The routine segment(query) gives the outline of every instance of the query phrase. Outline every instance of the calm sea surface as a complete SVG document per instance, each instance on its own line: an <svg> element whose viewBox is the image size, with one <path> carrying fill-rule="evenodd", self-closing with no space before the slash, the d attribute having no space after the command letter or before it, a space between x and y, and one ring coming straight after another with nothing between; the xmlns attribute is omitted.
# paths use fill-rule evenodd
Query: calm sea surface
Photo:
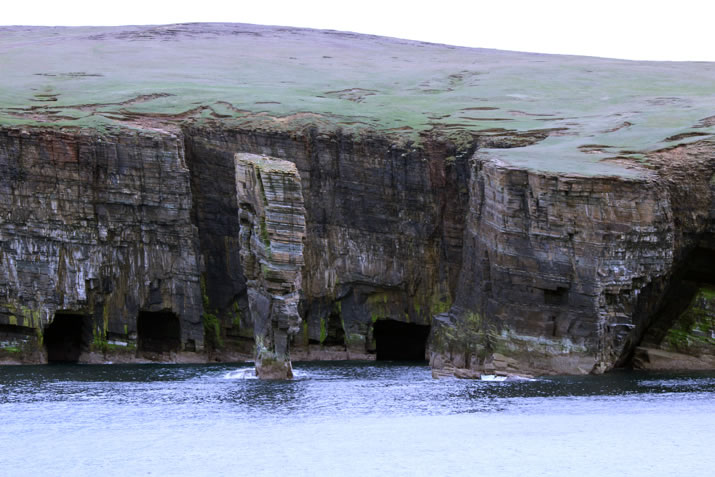
<svg viewBox="0 0 715 477"><path fill-rule="evenodd" d="M715 476L715 373L667 374L619 373L603 376L542 378L534 381L484 382L452 379L432 380L428 366L355 362L295 364L297 379L289 382L263 382L253 378L247 366L125 365L99 366L68 365L0 367L0 476L203 476L402 476Z"/></svg>

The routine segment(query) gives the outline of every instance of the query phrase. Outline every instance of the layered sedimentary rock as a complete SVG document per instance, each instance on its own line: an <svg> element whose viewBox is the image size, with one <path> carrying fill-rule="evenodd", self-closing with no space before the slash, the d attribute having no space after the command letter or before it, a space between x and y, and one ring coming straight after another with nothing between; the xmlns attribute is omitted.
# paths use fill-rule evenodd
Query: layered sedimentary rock
<svg viewBox="0 0 715 477"><path fill-rule="evenodd" d="M711 205L715 197L711 188L715 165L711 148L694 146L653 157L654 174L635 179L546 174L516 168L480 154L473 160L462 272L456 302L450 312L437 317L432 338L432 364L437 373L464 370L505 373L577 373L602 372L626 361L645 331L661 316L661 324L668 330L678 314L667 308L676 299L687 303L693 292L682 283L713 280L713 273L704 269L712 264ZM694 269L701 273L692 278Z"/></svg>
<svg viewBox="0 0 715 477"><path fill-rule="evenodd" d="M294 164L289 161L243 153L235 155L236 167L236 181L240 228L239 239L243 271L247 281L249 307L254 323L255 353L256 372L260 378L293 378L289 352L289 341L298 331L301 320L298 310L302 279L303 257L303 244L306 229L305 214L300 177Z"/></svg>
<svg viewBox="0 0 715 477"><path fill-rule="evenodd" d="M466 159L473 149L458 149L455 144L436 138L425 149L402 145L381 136L355 137L335 130L319 133L313 128L300 129L288 134L221 128L184 128L191 152L187 153L194 178L194 196L197 203L210 202L201 198L236 185L233 178L224 173L235 160L226 151L242 151L292 161L299 172L305 204L306 230L300 306L302 320L300 332L292 339L293 355L306 359L374 358L376 349L373 330L377 321L386 320L428 326L434 313L448 309L453 296L461 258L462 212L466 196ZM239 253L229 240L205 239L201 237L202 254L224 261L206 271L206 293L230 287L238 304L245 295L245 283L228 281L229 258ZM238 321L229 301L223 310L217 306L217 314L227 337L254 333L253 313L244 311ZM239 211L241 199L235 194L219 196L227 210ZM207 244L220 244L217 248L203 248ZM229 219L220 218L217 223L228 223ZM218 273L224 273L223 278L211 278ZM220 299L210 297L211 306ZM214 206L213 215L222 210Z"/></svg>
<svg viewBox="0 0 715 477"><path fill-rule="evenodd" d="M0 361L255 360L262 377L289 377L291 356L303 359L419 359L429 354L435 373L474 377L484 373L595 373L634 362L652 364L666 353L705 353L696 343L707 327L689 314L698 293L715 282L715 171L713 71L707 63L662 64L460 48L335 32L227 24L69 29L0 27L0 63L10 65L0 78ZM33 43L38 56L27 57L26 43Z"/></svg>
<svg viewBox="0 0 715 477"><path fill-rule="evenodd" d="M242 336L242 343L260 341L258 362L276 358L278 374L289 375L288 348L306 358L369 357L379 349L374 337L377 324L385 320L427 326L437 317L429 345L436 374L599 372L626 362L653 322L669 330L676 316L665 305L681 294L689 304L687 283L708 282L708 251L713 249L713 153L707 142L653 156L653 170L641 178L595 177L540 173L511 166L480 152L467 164L471 150L436 138L425 148L412 148L380 138L343 137L337 132L319 135L308 129L293 135L225 129L186 128L181 132L103 136L6 131L3 150L8 190L3 236L4 348L33 350L21 359L44 360L38 339L57 314L87 318L82 348L105 350L111 343L138 345L138 314L145 312L171 312L180 319L180 344L172 350L200 349L205 338L230 351L229 337ZM46 243L25 253L13 244ZM54 167L43 169L38 158L47 158ZM112 182L112 171L122 170L121 181ZM290 209L289 220L278 212ZM77 144L76 154L66 144Z"/></svg>
<svg viewBox="0 0 715 477"><path fill-rule="evenodd" d="M143 311L148 321L156 317L151 312L169 313L182 323L174 344L168 352L201 350L203 343L196 232L190 221L191 194L181 138L171 133L145 134L125 131L117 135L103 135L89 132L71 133L48 130L6 129L0 132L0 174L2 178L0 200L0 324L6 335L6 342L19 360L44 361L43 335L51 326L57 314L71 315L71 319L80 322L81 351L104 353L114 344L116 350L132 350L137 344L137 318Z"/></svg>

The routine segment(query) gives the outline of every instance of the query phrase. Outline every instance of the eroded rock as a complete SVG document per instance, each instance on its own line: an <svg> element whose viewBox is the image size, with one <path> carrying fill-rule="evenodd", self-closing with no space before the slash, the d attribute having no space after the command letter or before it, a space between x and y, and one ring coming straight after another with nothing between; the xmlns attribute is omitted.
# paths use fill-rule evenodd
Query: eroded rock
<svg viewBox="0 0 715 477"><path fill-rule="evenodd" d="M456 145L437 137L424 148L415 148L395 143L385 136L351 136L335 131L318 134L314 128L300 129L289 135L254 130L188 127L184 129L189 149L187 153L192 169L202 254L211 266L206 266L206 294L211 307L215 307L227 336L253 334L253 321L248 309L237 319L232 301L240 305L246 286L230 274L235 270L239 246L226 233L226 224L237 223L239 200L221 192L236 186L233 177L226 174L227 164L233 165L233 156L226 151L244 151L294 162L301 178L306 214L306 231L300 312L303 319L299 333L292 338L292 349L303 359L375 359L374 323L378 320L390 320L428 327L434 314L448 309L452 301L461 259L463 208L466 203L466 160L474 145L458 150ZM202 232L205 227L215 233Z"/></svg>
<svg viewBox="0 0 715 477"><path fill-rule="evenodd" d="M712 149L695 147L688 151L678 151L654 157L660 173L635 179L546 174L516 168L479 154L473 162L460 285L454 307L446 314L437 316L432 334L432 364L436 367L539 374L560 373L565 374L598 373L626 363L634 347L664 309L665 330L672 326L676 314L667 312L667 305L674 295L689 296L680 285L691 275L693 280L711 280L713 275L698 264L707 263L713 246L710 213L713 199L711 179L715 166Z"/></svg>
<svg viewBox="0 0 715 477"><path fill-rule="evenodd" d="M140 311L154 312L170 311L180 318L179 351L202 351L203 341L196 232L190 218L192 200L182 138L169 132L147 134L127 131L114 135L88 131L77 132L37 129L32 130L2 129L0 136L0 324L13 339L8 348L21 350L25 361L43 361L47 359L42 338L59 311L82 321L79 338L82 354L127 351L136 357L137 317ZM114 340L131 345L127 347L112 346Z"/></svg>
<svg viewBox="0 0 715 477"><path fill-rule="evenodd" d="M267 379L282 379L293 377L289 349L291 337L298 332L301 320L298 310L302 280L301 272L304 264L303 249L306 228L305 213L300 177L294 163L284 160L252 154L243 153L235 155L237 196L239 206L240 240L242 264L248 290L248 300L255 327L255 359L257 376Z"/></svg>
<svg viewBox="0 0 715 477"><path fill-rule="evenodd" d="M711 285L699 286L691 301L673 323L657 323L649 330L640 346L634 351L633 365L637 368L658 370L677 369L712 369L715 365L715 286ZM665 325L662 330L658 325Z"/></svg>

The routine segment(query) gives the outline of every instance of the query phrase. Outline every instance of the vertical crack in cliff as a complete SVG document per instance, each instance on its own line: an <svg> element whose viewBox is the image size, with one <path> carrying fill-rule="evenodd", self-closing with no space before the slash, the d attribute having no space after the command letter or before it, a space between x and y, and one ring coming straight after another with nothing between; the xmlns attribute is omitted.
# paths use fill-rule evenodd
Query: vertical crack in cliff
<svg viewBox="0 0 715 477"><path fill-rule="evenodd" d="M240 257L238 213L236 194L234 154L239 147L231 143L231 137L213 129L208 131L185 127L183 131L186 161L190 171L192 199L191 219L197 233L200 262L200 281L202 296L202 317L205 333L206 349L211 359L222 359L225 351L237 350L243 358L253 353L253 323L248 305L245 279Z"/></svg>

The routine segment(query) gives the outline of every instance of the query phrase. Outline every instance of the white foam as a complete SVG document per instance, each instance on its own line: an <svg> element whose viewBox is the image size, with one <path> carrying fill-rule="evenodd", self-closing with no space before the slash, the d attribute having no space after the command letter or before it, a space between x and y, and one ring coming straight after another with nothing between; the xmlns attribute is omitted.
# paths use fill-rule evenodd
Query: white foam
<svg viewBox="0 0 715 477"><path fill-rule="evenodd" d="M245 368L229 371L223 375L223 379L258 379L254 368ZM308 378L312 375L306 371L293 369L293 378L303 379Z"/></svg>
<svg viewBox="0 0 715 477"><path fill-rule="evenodd" d="M240 369L227 372L223 377L225 379L257 379L256 372L255 374L255 369L251 368L246 368L244 369Z"/></svg>
<svg viewBox="0 0 715 477"><path fill-rule="evenodd" d="M507 378L506 376L488 375L481 375L480 380L482 381L501 382L506 380Z"/></svg>
<svg viewBox="0 0 715 477"><path fill-rule="evenodd" d="M294 368L293 371L293 377L296 378L307 378L311 376L307 371L299 370L298 370Z"/></svg>

